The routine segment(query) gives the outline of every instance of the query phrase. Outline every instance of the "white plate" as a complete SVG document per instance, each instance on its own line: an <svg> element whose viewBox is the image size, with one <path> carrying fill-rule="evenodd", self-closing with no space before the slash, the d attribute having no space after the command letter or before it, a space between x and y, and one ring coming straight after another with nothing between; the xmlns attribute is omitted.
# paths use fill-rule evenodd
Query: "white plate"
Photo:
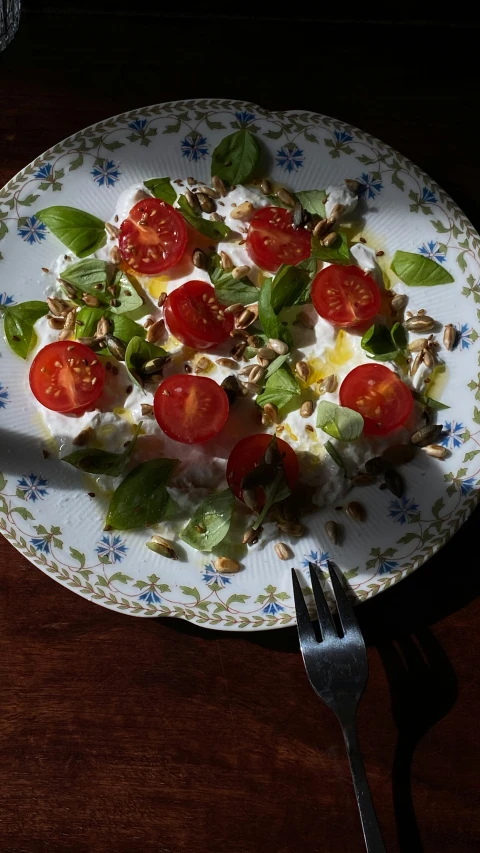
<svg viewBox="0 0 480 853"><path fill-rule="evenodd" d="M246 126L258 134L271 156L271 176L294 190L323 187L357 177L367 209L365 233L371 244L385 253L379 262L386 271L396 249L431 255L454 275L454 284L433 288L411 288L409 308L424 308L442 324L453 323L459 331L458 345L452 353L441 351L448 367L441 399L452 408L439 413L450 454L444 463L422 456L404 469L408 492L400 500L374 486L350 493L367 506L368 524L349 523L344 545L335 548L326 542L322 525L335 511L321 510L306 537L291 542L295 559L283 564L274 554L272 546L252 548L244 562L245 569L234 576L218 575L204 555L190 551L190 562L165 560L145 548L146 532L104 533L102 515L83 487L78 489L78 474L51 456L44 459L45 433L30 400L26 365L0 341L0 495L0 527L7 539L35 565L63 585L101 605L135 616L174 616L222 630L277 628L295 622L289 566L305 567L309 559L324 567L328 554L343 568L358 599L365 601L411 573L447 541L473 509L478 493L480 461L479 309L479 236L457 206L431 179L409 161L368 134L331 118L306 112L271 113L252 104L215 99L185 101L152 106L116 116L73 135L37 158L0 192L0 300L5 304L43 297L40 270L58 254L58 242L35 217L35 211L51 204L69 204L108 218L122 189L145 178L164 175L209 178L211 153L220 140L233 129Z"/></svg>

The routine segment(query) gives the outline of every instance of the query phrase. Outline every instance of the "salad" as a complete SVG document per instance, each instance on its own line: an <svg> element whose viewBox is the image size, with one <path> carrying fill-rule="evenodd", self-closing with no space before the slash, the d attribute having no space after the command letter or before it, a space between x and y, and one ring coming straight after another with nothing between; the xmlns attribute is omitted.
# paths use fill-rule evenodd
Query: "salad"
<svg viewBox="0 0 480 853"><path fill-rule="evenodd" d="M46 299L3 308L6 340L19 356L31 360L28 378L33 398L65 464L79 470L79 488L88 476L107 530L147 529L146 547L174 560L176 539L199 551L214 551L217 570L236 573L242 564L231 556L232 546L273 547L279 559L288 559L319 506L332 506L332 517L325 525L325 534L337 545L346 534L344 524L366 521L365 507L356 500L335 508L353 485L385 488L400 498L405 487L400 469L418 451L443 460L448 450L437 442L443 428L433 422L435 409L446 408L434 397L435 384L442 371L436 320L422 311L408 312L408 287L441 285L454 280L448 271L433 259L398 249L387 269L381 248L368 245L359 228L358 182L346 176L343 185L292 192L259 175L261 152L257 138L245 128L225 138L213 153L211 182L207 185L190 178L150 177L122 193L108 223L87 211L55 205L35 214L65 246L50 268L43 268ZM445 349L453 349L457 333L450 324L442 331Z"/></svg>

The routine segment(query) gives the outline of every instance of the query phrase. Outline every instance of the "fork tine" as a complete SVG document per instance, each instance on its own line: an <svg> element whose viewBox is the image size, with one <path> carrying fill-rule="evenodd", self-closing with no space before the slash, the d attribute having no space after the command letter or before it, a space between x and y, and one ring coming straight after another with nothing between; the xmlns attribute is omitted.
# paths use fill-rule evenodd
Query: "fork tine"
<svg viewBox="0 0 480 853"><path fill-rule="evenodd" d="M339 576L339 570L333 562L329 561L327 563L338 613L345 636L348 633L350 637L354 632L363 640L361 632L351 604L344 589L342 581Z"/></svg>
<svg viewBox="0 0 480 853"><path fill-rule="evenodd" d="M322 636L324 640L335 638L339 638L333 622L328 604L321 586L319 569L315 564L309 563L311 578L313 592L317 610L318 619Z"/></svg>
<svg viewBox="0 0 480 853"><path fill-rule="evenodd" d="M298 630L301 646L305 643L317 642L308 610L300 585L297 574L296 569L292 568L292 578Z"/></svg>

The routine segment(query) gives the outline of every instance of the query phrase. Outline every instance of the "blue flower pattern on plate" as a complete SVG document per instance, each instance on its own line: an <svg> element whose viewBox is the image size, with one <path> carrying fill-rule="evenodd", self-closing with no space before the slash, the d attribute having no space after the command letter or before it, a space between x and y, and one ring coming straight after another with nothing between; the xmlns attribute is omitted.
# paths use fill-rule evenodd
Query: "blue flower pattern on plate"
<svg viewBox="0 0 480 853"><path fill-rule="evenodd" d="M440 444L451 449L459 448L463 444L463 440L461 436L465 428L463 423L452 420L451 422L444 422L444 432L441 437Z"/></svg>
<svg viewBox="0 0 480 853"><path fill-rule="evenodd" d="M435 193L424 186L422 192L421 203L424 204L436 203L437 199Z"/></svg>
<svg viewBox="0 0 480 853"><path fill-rule="evenodd" d="M10 400L8 389L9 388L5 387L0 383L0 409L4 409Z"/></svg>
<svg viewBox="0 0 480 853"><path fill-rule="evenodd" d="M15 304L15 300L13 296L11 295L7 295L6 292L2 292L4 293L0 293L0 306L7 307Z"/></svg>
<svg viewBox="0 0 480 853"><path fill-rule="evenodd" d="M17 231L18 234L23 240L31 245L39 243L46 238L47 233L47 229L46 225L38 220L34 214L30 217L24 217L20 219Z"/></svg>
<svg viewBox="0 0 480 853"><path fill-rule="evenodd" d="M52 164L48 163L41 166L34 175L35 178L43 180L48 180L52 176L53 170Z"/></svg>
<svg viewBox="0 0 480 853"><path fill-rule="evenodd" d="M474 330L468 323L462 324L456 324L457 334L455 344L455 349L464 350L469 349L473 342L477 338L473 338L473 334Z"/></svg>
<svg viewBox="0 0 480 853"><path fill-rule="evenodd" d="M138 596L140 600L147 602L149 604L159 604L162 600L156 589L153 583L149 589Z"/></svg>
<svg viewBox="0 0 480 853"><path fill-rule="evenodd" d="M383 184L380 178L374 177L372 173L362 173L360 177L357 179L360 186L358 192L359 197L373 199L380 193L383 188Z"/></svg>
<svg viewBox="0 0 480 853"><path fill-rule="evenodd" d="M439 263L444 263L446 260L446 254L441 250L440 245L437 241L428 241L418 248L418 252L424 256Z"/></svg>
<svg viewBox="0 0 480 853"><path fill-rule="evenodd" d="M238 111L234 114L241 128L247 127L255 121L256 117L253 113L246 111Z"/></svg>
<svg viewBox="0 0 480 853"><path fill-rule="evenodd" d="M345 144L353 141L353 136L345 131L334 131L334 136L337 143L341 144Z"/></svg>
<svg viewBox="0 0 480 853"><path fill-rule="evenodd" d="M311 551L302 562L302 566L307 569L309 568L309 563L315 563L320 568L325 571L328 571L328 567L327 562L330 558L329 552L323 552Z"/></svg>
<svg viewBox="0 0 480 853"><path fill-rule="evenodd" d="M128 127L133 130L139 133L141 133L145 128L147 124L147 120L145 119L136 119L128 124Z"/></svg>
<svg viewBox="0 0 480 853"><path fill-rule="evenodd" d="M419 506L415 503L414 499L404 496L398 499L390 501L388 516L396 522L401 524L410 523L415 515L419 512Z"/></svg>
<svg viewBox="0 0 480 853"><path fill-rule="evenodd" d="M303 150L298 148L294 143L287 143L277 151L276 160L276 164L290 173L298 171L304 164L304 154Z"/></svg>
<svg viewBox="0 0 480 853"><path fill-rule="evenodd" d="M379 573L380 575L389 573L398 568L399 565L397 561L389 560L380 560L379 565Z"/></svg>
<svg viewBox="0 0 480 853"><path fill-rule="evenodd" d="M112 160L99 160L96 164L90 174L92 175L94 180L98 186L104 186L108 188L113 187L116 182L120 177L121 173L119 170L119 166Z"/></svg>
<svg viewBox="0 0 480 853"><path fill-rule="evenodd" d="M196 162L205 158L208 154L208 145L207 138L199 134L195 131L190 132L192 133L187 134L180 144L182 156L186 157L189 161Z"/></svg>
<svg viewBox="0 0 480 853"><path fill-rule="evenodd" d="M203 573L202 578L207 585L210 586L214 584L220 588L224 588L226 585L231 583L231 579L226 576L221 574L215 570L214 566L210 563L205 565Z"/></svg>
<svg viewBox="0 0 480 853"><path fill-rule="evenodd" d="M101 537L101 540L97 542L96 548L96 552L103 562L107 562L111 564L120 563L126 555L128 549L125 541L117 534L108 534Z"/></svg>
<svg viewBox="0 0 480 853"><path fill-rule="evenodd" d="M42 536L32 537L30 541L32 545L37 551L42 552L46 554L50 554L50 546L51 536L47 535L48 536Z"/></svg>
<svg viewBox="0 0 480 853"><path fill-rule="evenodd" d="M475 489L475 477L469 477L461 481L460 486L460 492L462 496L466 496Z"/></svg>
<svg viewBox="0 0 480 853"><path fill-rule="evenodd" d="M34 502L45 497L48 493L48 481L40 475L37 475L32 473L29 475L25 475L17 481L17 490L23 492L23 496L25 500L30 500Z"/></svg>

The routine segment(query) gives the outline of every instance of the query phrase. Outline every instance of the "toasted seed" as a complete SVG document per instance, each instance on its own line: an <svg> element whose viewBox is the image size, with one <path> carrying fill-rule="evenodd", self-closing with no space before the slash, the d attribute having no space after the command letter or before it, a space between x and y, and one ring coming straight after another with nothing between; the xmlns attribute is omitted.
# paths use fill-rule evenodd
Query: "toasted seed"
<svg viewBox="0 0 480 853"><path fill-rule="evenodd" d="M161 372L166 363L171 359L167 356L163 356L148 360L143 364L142 369L142 373L149 375Z"/></svg>
<svg viewBox="0 0 480 853"><path fill-rule="evenodd" d="M447 455L447 448L441 445L433 444L429 445L423 446L423 450L430 456L443 460Z"/></svg>
<svg viewBox="0 0 480 853"><path fill-rule="evenodd" d="M331 231L330 233L325 236L322 240L322 245L326 247L330 247L336 242L338 235L336 231Z"/></svg>
<svg viewBox="0 0 480 853"><path fill-rule="evenodd" d="M338 219L342 216L345 211L345 206L337 202L334 206L328 218L329 223L335 224Z"/></svg>
<svg viewBox="0 0 480 853"><path fill-rule="evenodd" d="M147 330L146 337L146 342L151 343L155 343L162 339L165 333L165 323L163 319L159 319L149 326Z"/></svg>
<svg viewBox="0 0 480 853"><path fill-rule="evenodd" d="M167 298L167 294L164 290L158 298L157 303L157 307L161 308L165 302Z"/></svg>
<svg viewBox="0 0 480 853"><path fill-rule="evenodd" d="M103 315L98 322L96 327L95 336L97 338L103 337L108 334L110 326L108 319Z"/></svg>
<svg viewBox="0 0 480 853"><path fill-rule="evenodd" d="M212 185L215 191L217 191L223 198L228 194L228 190L226 185L220 177L215 175L216 176L212 176Z"/></svg>
<svg viewBox="0 0 480 853"><path fill-rule="evenodd" d="M235 360L239 361L241 360L247 345L246 341L241 341L234 346L230 352L230 354Z"/></svg>
<svg viewBox="0 0 480 853"><path fill-rule="evenodd" d="M250 325L256 320L256 316L254 312L247 308L242 313L242 314L235 318L235 322L236 328L241 329L245 329Z"/></svg>
<svg viewBox="0 0 480 853"><path fill-rule="evenodd" d="M120 233L120 229L116 226L108 222L105 222L105 229L109 235L109 236L113 238L117 238L118 237Z"/></svg>
<svg viewBox="0 0 480 853"><path fill-rule="evenodd" d="M241 394L241 387L236 377L231 374L222 381L221 386L224 390L227 396L230 405L233 405L238 398Z"/></svg>
<svg viewBox="0 0 480 853"><path fill-rule="evenodd" d="M126 346L124 342L118 338L112 335L106 335L105 338L106 345L109 351L113 357L120 361L125 361Z"/></svg>
<svg viewBox="0 0 480 853"><path fill-rule="evenodd" d="M408 350L411 352L417 352L421 351L426 347L428 342L427 338L417 338L408 344Z"/></svg>
<svg viewBox="0 0 480 853"><path fill-rule="evenodd" d="M368 459L365 463L365 468L367 473L373 475L378 475L384 472L385 466L384 459L378 456Z"/></svg>
<svg viewBox="0 0 480 853"><path fill-rule="evenodd" d="M420 332L425 331L429 331L433 329L435 325L435 320L427 315L421 315L417 314L417 315L409 317L405 322L405 327L410 331L416 331Z"/></svg>
<svg viewBox="0 0 480 853"><path fill-rule="evenodd" d="M370 485L375 482L376 478L375 475L369 473L363 472L358 472L352 479L352 484L355 486L361 486L361 487L365 486Z"/></svg>
<svg viewBox="0 0 480 853"><path fill-rule="evenodd" d="M245 531L242 541L242 543L251 546L255 545L257 543L261 533L264 528L260 527L255 531L252 526Z"/></svg>
<svg viewBox="0 0 480 853"><path fill-rule="evenodd" d="M214 199L208 195L202 192L196 192L196 198L198 199L201 209L206 213L212 213L216 210L216 205Z"/></svg>
<svg viewBox="0 0 480 853"><path fill-rule="evenodd" d="M141 405L141 412L142 416L147 417L153 416L154 412L153 406L149 404L143 403Z"/></svg>
<svg viewBox="0 0 480 853"><path fill-rule="evenodd" d="M360 186L359 182L357 180L351 179L345 179L344 182L347 187L352 193L357 194L359 190Z"/></svg>
<svg viewBox="0 0 480 853"><path fill-rule="evenodd" d="M82 298L82 301L89 307L98 307L100 303L97 297L93 295L89 294L84 294Z"/></svg>
<svg viewBox="0 0 480 853"><path fill-rule="evenodd" d="M154 535L151 540L145 543L149 549L162 556L170 559L177 560L178 557L174 549L170 543L162 537Z"/></svg>
<svg viewBox="0 0 480 853"><path fill-rule="evenodd" d="M413 378L423 361L424 355L425 350L421 350L423 351L418 352L410 367L410 374Z"/></svg>
<svg viewBox="0 0 480 853"><path fill-rule="evenodd" d="M50 310L53 315L58 316L63 316L71 310L71 306L63 300L57 298L47 297L47 303Z"/></svg>
<svg viewBox="0 0 480 853"><path fill-rule="evenodd" d="M207 265L207 259L205 254L200 248L196 248L192 255L192 262L195 267L201 269L206 269Z"/></svg>
<svg viewBox="0 0 480 853"><path fill-rule="evenodd" d="M122 260L122 258L119 247L117 245L113 245L111 249L110 254L111 261L116 265L120 264Z"/></svg>
<svg viewBox="0 0 480 853"><path fill-rule="evenodd" d="M350 501L346 507L346 511L349 516L352 520L361 522L365 521L366 516L366 512L364 506L360 503L356 501Z"/></svg>
<svg viewBox="0 0 480 853"><path fill-rule="evenodd" d="M263 342L262 338L258 335L249 335L247 338L247 342L249 346L253 348L258 350L259 349L263 346Z"/></svg>
<svg viewBox="0 0 480 853"><path fill-rule="evenodd" d="M303 222L303 215L304 213L303 208L300 202L296 201L294 206L293 215L293 225L296 229L300 228Z"/></svg>
<svg viewBox="0 0 480 853"><path fill-rule="evenodd" d="M297 538L303 536L305 532L305 526L299 522L291 521L282 519L276 521L278 529L286 534Z"/></svg>
<svg viewBox="0 0 480 853"><path fill-rule="evenodd" d="M247 276L251 269L251 267L247 265L240 265L242 266L237 266L233 268L231 274L234 280L239 280Z"/></svg>
<svg viewBox="0 0 480 853"><path fill-rule="evenodd" d="M289 353L289 348L287 344L283 341L278 339L271 339L271 337L268 341L268 347L272 350L278 355L283 355Z"/></svg>
<svg viewBox="0 0 480 853"><path fill-rule="evenodd" d="M393 311L397 314L403 311L406 306L408 301L408 297L403 294L397 294L392 297L391 303L391 307Z"/></svg>
<svg viewBox="0 0 480 853"><path fill-rule="evenodd" d="M186 188L185 194L188 202L191 207L193 211L199 212L202 210L198 196L192 192L189 188Z"/></svg>
<svg viewBox="0 0 480 853"><path fill-rule="evenodd" d="M399 498L403 495L405 488L403 477L394 469L388 469L385 473L384 477L386 486L389 491L397 497Z"/></svg>
<svg viewBox="0 0 480 853"><path fill-rule="evenodd" d="M306 311L301 311L293 323L293 325L299 325L310 330L314 329L315 325L315 321L311 315Z"/></svg>
<svg viewBox="0 0 480 853"><path fill-rule="evenodd" d="M268 359L260 356L256 357L257 362L262 368L266 368L268 367L270 363Z"/></svg>
<svg viewBox="0 0 480 853"><path fill-rule="evenodd" d="M79 337L78 339L79 343L81 343L95 350L103 346L104 341L104 337L85 336L87 337ZM111 365L110 368L108 366L107 369L111 369Z"/></svg>
<svg viewBox="0 0 480 853"><path fill-rule="evenodd" d="M298 361L295 365L295 370L297 374L302 381L307 382L309 377L310 371L308 365L305 361Z"/></svg>
<svg viewBox="0 0 480 853"><path fill-rule="evenodd" d="M56 330L60 330L64 328L65 319L62 317L57 316L53 317L49 316L51 317L48 317L48 322L50 327Z"/></svg>
<svg viewBox="0 0 480 853"><path fill-rule="evenodd" d="M325 218L317 222L313 229L313 234L316 238L320 238L327 234L329 229L329 225L328 220Z"/></svg>
<svg viewBox="0 0 480 853"><path fill-rule="evenodd" d="M249 383L253 383L254 384L259 383L263 381L265 377L265 369L261 367L257 364L252 367L248 375L248 379Z"/></svg>
<svg viewBox="0 0 480 853"><path fill-rule="evenodd" d="M214 566L217 571L223 573L237 573L240 569L240 564L235 560L231 558L223 556L217 557L214 562Z"/></svg>
<svg viewBox="0 0 480 853"><path fill-rule="evenodd" d="M268 360L269 361L273 361L277 357L277 353L269 347L263 346L258 349L257 355Z"/></svg>
<svg viewBox="0 0 480 853"><path fill-rule="evenodd" d="M220 260L222 269L227 271L233 269L234 265L229 255L226 252L222 251L220 253Z"/></svg>
<svg viewBox="0 0 480 853"><path fill-rule="evenodd" d="M197 374L205 372L209 370L213 366L213 362L205 356L201 356L194 364L194 373Z"/></svg>
<svg viewBox="0 0 480 853"><path fill-rule="evenodd" d="M63 288L69 297L70 296L71 298L75 298L78 296L76 288L74 287L68 282L61 278L57 278Z"/></svg>
<svg viewBox="0 0 480 853"><path fill-rule="evenodd" d="M65 323L64 330L73 330L75 326L76 314L76 309L72 309L72 310L68 312L65 318Z"/></svg>
<svg viewBox="0 0 480 853"><path fill-rule="evenodd" d="M198 188L197 192L205 195L213 199L217 199L220 197L220 193L210 187L208 187L203 185Z"/></svg>
<svg viewBox="0 0 480 853"><path fill-rule="evenodd" d="M382 459L387 465L396 466L406 464L412 460L415 455L415 445L410 443L411 444L405 444L391 445L382 452Z"/></svg>
<svg viewBox="0 0 480 853"><path fill-rule="evenodd" d="M264 413L268 418L272 422L276 424L278 423L278 409L276 405L271 403L266 403L263 409Z"/></svg>
<svg viewBox="0 0 480 853"><path fill-rule="evenodd" d="M279 558L281 560L287 560L291 558L292 554L291 549L284 543L276 543L274 546L275 553Z"/></svg>
<svg viewBox="0 0 480 853"><path fill-rule="evenodd" d="M190 176L188 177L187 178L187 182L189 186L194 186L198 183L196 179L194 177Z"/></svg>
<svg viewBox="0 0 480 853"><path fill-rule="evenodd" d="M313 401L307 399L302 405L300 409L300 413L301 417L306 418L310 417L313 413L314 407Z"/></svg>
<svg viewBox="0 0 480 853"><path fill-rule="evenodd" d="M233 220L247 221L250 219L253 214L254 210L253 203L246 201L232 209L230 215Z"/></svg>
<svg viewBox="0 0 480 853"><path fill-rule="evenodd" d="M435 359L433 355L429 349L425 348L422 352L423 352L423 362L425 363L426 367L430 369L434 367L435 363Z"/></svg>
<svg viewBox="0 0 480 853"><path fill-rule="evenodd" d="M339 535L339 527L337 523L332 520L328 520L324 526L324 530L327 536L334 546L338 543Z"/></svg>
<svg viewBox="0 0 480 853"><path fill-rule="evenodd" d="M281 187L277 190L276 195L280 200L284 204L288 206L293 208L295 206L296 200L294 196L286 189Z"/></svg>
<svg viewBox="0 0 480 853"><path fill-rule="evenodd" d="M262 390L258 384L249 381L243 386L247 389L247 394L256 395L258 395L261 391Z"/></svg>
<svg viewBox="0 0 480 853"><path fill-rule="evenodd" d="M333 393L336 389L338 384L338 380L336 374L331 374L324 378L318 385L318 390L322 393Z"/></svg>
<svg viewBox="0 0 480 853"><path fill-rule="evenodd" d="M421 428L412 435L410 439L411 443L420 447L423 447L436 442L442 434L443 430L443 426L440 424L430 424Z"/></svg>
<svg viewBox="0 0 480 853"><path fill-rule="evenodd" d="M272 185L270 181L266 178L264 178L260 183L260 188L263 194L267 195L271 195L272 191Z"/></svg>
<svg viewBox="0 0 480 853"><path fill-rule="evenodd" d="M221 215L217 212L215 212L211 214L210 219L213 221L220 222L224 222L226 217Z"/></svg>
<svg viewBox="0 0 480 853"><path fill-rule="evenodd" d="M95 430L91 426L87 426L72 440L72 444L76 446L83 446L87 444L94 439L95 435Z"/></svg>
<svg viewBox="0 0 480 853"><path fill-rule="evenodd" d="M245 306L241 303L235 303L223 309L225 314L238 314L244 311L245 310Z"/></svg>
<svg viewBox="0 0 480 853"><path fill-rule="evenodd" d="M457 329L453 326L454 325L450 323L445 326L443 340L445 347L449 352L454 348L457 338Z"/></svg>
<svg viewBox="0 0 480 853"><path fill-rule="evenodd" d="M235 360L227 358L220 358L216 360L216 364L229 369L234 370L238 369L238 364Z"/></svg>

